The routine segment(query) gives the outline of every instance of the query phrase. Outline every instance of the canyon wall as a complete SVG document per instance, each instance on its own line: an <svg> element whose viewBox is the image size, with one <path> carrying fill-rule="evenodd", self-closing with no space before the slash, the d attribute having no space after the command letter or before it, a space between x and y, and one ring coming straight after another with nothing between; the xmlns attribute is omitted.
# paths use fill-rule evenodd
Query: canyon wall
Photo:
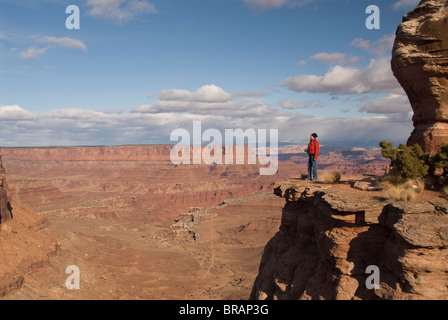
<svg viewBox="0 0 448 320"><path fill-rule="evenodd" d="M113 219L118 218L130 223L139 224L157 220L167 220L187 211L192 207L217 205L226 199L238 197L258 191L271 191L273 182L298 173L300 166L290 162L279 164L279 172L273 176L261 176L259 164L214 164L210 165L174 164L170 161L171 145L137 145L136 146L82 147L0 148L8 174L8 181L11 195L16 202L45 216L58 216L73 215Z"/></svg>
<svg viewBox="0 0 448 320"><path fill-rule="evenodd" d="M8 186L6 182L5 170L3 166L1 155L0 156L0 224L9 220L12 218L12 209L11 205L9 201L8 194L9 193Z"/></svg>
<svg viewBox="0 0 448 320"><path fill-rule="evenodd" d="M353 190L349 184L334 186L311 184L298 180L288 180L274 186L276 194L286 199L279 232L267 243L260 265L259 273L253 287L251 299L299 299L303 300L316 299L342 300L361 299L444 299L448 296L448 206L445 200L432 197L430 201L419 201L412 203L386 203L379 192ZM379 268L379 287L375 289L368 289L370 271L366 273L367 267L372 265Z"/></svg>
<svg viewBox="0 0 448 320"><path fill-rule="evenodd" d="M448 142L448 32L448 2L444 0L422 0L415 10L404 16L403 21L398 28L392 54L391 66L395 76L405 91L408 97L414 112L413 120L414 124L414 130L408 140L408 145L420 144L425 152L437 151L442 142Z"/></svg>

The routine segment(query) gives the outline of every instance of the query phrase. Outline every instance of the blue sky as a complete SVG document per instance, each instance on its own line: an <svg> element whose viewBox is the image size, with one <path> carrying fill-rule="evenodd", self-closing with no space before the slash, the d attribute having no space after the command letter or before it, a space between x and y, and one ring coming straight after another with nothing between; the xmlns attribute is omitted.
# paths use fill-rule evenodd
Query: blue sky
<svg viewBox="0 0 448 320"><path fill-rule="evenodd" d="M170 132L177 128L190 129L194 120L203 121L203 128L279 129L280 142L304 143L312 132L318 132L322 143L352 146L375 146L383 139L404 143L412 130L412 111L406 96L390 71L390 55L395 31L403 16L418 4L418 0L384 1L380 0L223 0L1 0L0 5L0 146L74 145L103 145L169 143ZM77 5L80 10L80 30L67 30L65 23L67 16L65 10L68 5ZM373 4L380 8L380 30L366 29L366 7Z"/></svg>

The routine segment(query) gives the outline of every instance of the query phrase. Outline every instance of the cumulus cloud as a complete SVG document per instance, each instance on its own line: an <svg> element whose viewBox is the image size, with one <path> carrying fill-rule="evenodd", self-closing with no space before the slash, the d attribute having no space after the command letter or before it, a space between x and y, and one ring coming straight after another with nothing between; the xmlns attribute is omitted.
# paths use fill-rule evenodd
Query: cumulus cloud
<svg viewBox="0 0 448 320"><path fill-rule="evenodd" d="M363 112L377 114L384 114L405 113L412 112L412 109L410 105L408 97L405 95L400 95L392 94L388 96L367 103L360 108L360 111Z"/></svg>
<svg viewBox="0 0 448 320"><path fill-rule="evenodd" d="M135 16L142 14L157 13L157 10L154 4L148 1L142 0L143 1L133 0L87 0L87 4L90 8L87 14L93 17L111 21L117 24L122 24L127 23L134 19Z"/></svg>
<svg viewBox="0 0 448 320"><path fill-rule="evenodd" d="M136 106L130 111L133 113L149 113L153 114L164 113L187 113L205 115L229 115L242 117L242 118L267 112L274 113L278 112L274 107L263 104L259 101L259 97L265 94L260 92L245 92L228 93L218 86L212 84L203 86L194 92L186 90L176 89L162 90L159 94L159 100L153 104ZM243 97L242 101L235 99Z"/></svg>
<svg viewBox="0 0 448 320"><path fill-rule="evenodd" d="M232 99L232 95L226 92L218 86L212 84L200 87L196 92L192 92L185 90L174 89L168 90L162 90L158 97L162 100L175 101L180 100L198 102L223 102L228 101Z"/></svg>
<svg viewBox="0 0 448 320"><path fill-rule="evenodd" d="M393 75L390 66L389 59L383 58L376 60L371 60L370 64L364 69L360 69L351 67L333 66L324 76L310 75L302 75L290 77L279 84L286 87L291 90L299 92L338 94L355 94L378 93L394 93L399 94L403 92L401 87Z"/></svg>
<svg viewBox="0 0 448 320"><path fill-rule="evenodd" d="M11 106L0 106L0 120L27 120L35 118L35 116L30 112L24 109L17 105L13 105Z"/></svg>
<svg viewBox="0 0 448 320"><path fill-rule="evenodd" d="M420 0L401 0L397 2L396 1L393 5L393 8L396 10L408 9L412 9L416 7L419 4Z"/></svg>
<svg viewBox="0 0 448 320"><path fill-rule="evenodd" d="M87 47L82 41L75 39L67 37L61 37L59 38L55 37L45 36L38 39L40 42L57 45L58 46L73 49L78 49L87 52Z"/></svg>
<svg viewBox="0 0 448 320"><path fill-rule="evenodd" d="M27 50L20 53L20 57L25 60L33 60L41 56L46 53L46 51L51 47L39 48L38 48L34 46L27 49Z"/></svg>

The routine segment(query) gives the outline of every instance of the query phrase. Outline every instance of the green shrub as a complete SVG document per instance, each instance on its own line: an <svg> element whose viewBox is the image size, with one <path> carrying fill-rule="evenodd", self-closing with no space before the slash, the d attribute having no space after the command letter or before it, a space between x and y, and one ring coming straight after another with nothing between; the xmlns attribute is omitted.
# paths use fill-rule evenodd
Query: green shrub
<svg viewBox="0 0 448 320"><path fill-rule="evenodd" d="M432 157L429 157L430 167L430 172L431 172L433 176L436 168L444 170L443 171L443 175L447 176L448 172L448 144L444 143L442 143L439 152Z"/></svg>
<svg viewBox="0 0 448 320"><path fill-rule="evenodd" d="M407 179L413 179L422 178L428 175L430 166L427 164L429 157L425 155L420 145L416 144L412 146L407 146L404 144L400 144L398 148L394 148L394 144L391 142L383 141L379 143L381 148L383 157L390 159L392 168L400 172L402 178Z"/></svg>

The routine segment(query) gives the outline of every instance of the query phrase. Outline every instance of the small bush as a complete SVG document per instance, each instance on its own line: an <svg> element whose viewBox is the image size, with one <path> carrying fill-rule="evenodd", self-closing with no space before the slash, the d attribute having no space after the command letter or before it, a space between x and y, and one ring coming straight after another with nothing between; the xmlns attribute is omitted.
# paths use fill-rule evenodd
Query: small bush
<svg viewBox="0 0 448 320"><path fill-rule="evenodd" d="M321 182L329 184L335 184L339 183L342 177L341 173L338 171L334 171L330 173L326 173L322 175Z"/></svg>

